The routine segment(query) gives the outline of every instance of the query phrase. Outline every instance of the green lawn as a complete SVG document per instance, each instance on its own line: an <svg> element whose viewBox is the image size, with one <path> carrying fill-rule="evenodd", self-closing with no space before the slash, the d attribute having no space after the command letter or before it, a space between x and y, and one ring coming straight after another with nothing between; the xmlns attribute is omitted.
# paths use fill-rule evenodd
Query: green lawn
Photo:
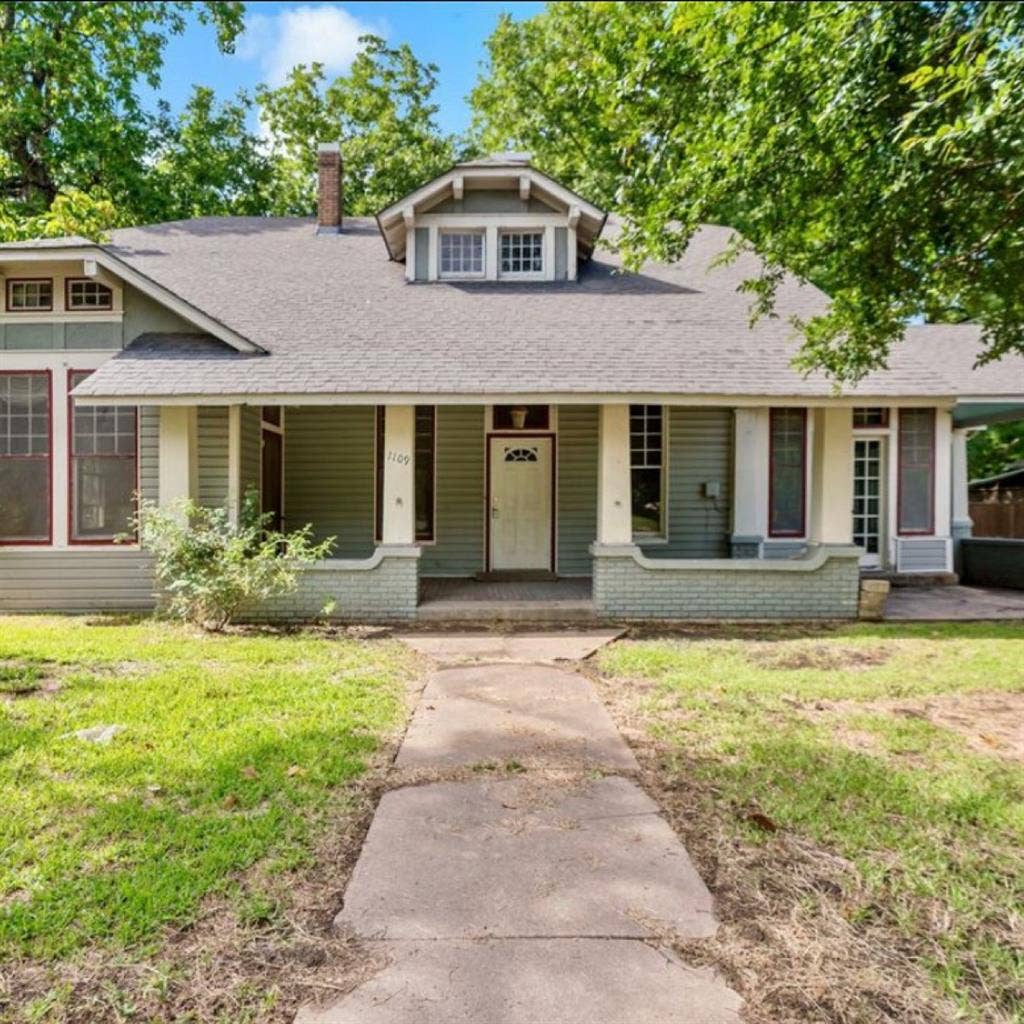
<svg viewBox="0 0 1024 1024"><path fill-rule="evenodd" d="M940 696L983 691L1024 692L1024 626L967 624L932 626L856 626L813 634L746 634L746 639L713 636L618 643L602 652L599 664L603 675L653 682L636 690L644 727L669 749L669 772L695 773L720 802L739 808L755 801L780 832L808 838L854 861L872 895L863 912L880 915L907 940L943 992L958 1003L966 1020L1024 1021L1024 764L1009 757L972 748L964 735L933 723L926 705L941 706ZM735 832L742 841L769 842L773 838L735 814Z"/></svg>
<svg viewBox="0 0 1024 1024"><path fill-rule="evenodd" d="M221 896L236 902L241 918L264 913L262 896L244 888L241 873L255 864L270 874L296 871L305 863L340 788L359 776L383 735L401 722L410 660L398 643L317 637L313 634L205 636L173 625L148 621L102 624L74 618L0 618L0 960L19 958L46 964L87 950L131 950L135 958L159 947L166 927L193 921L206 897ZM92 744L69 734L103 724L123 727L107 745Z"/></svg>

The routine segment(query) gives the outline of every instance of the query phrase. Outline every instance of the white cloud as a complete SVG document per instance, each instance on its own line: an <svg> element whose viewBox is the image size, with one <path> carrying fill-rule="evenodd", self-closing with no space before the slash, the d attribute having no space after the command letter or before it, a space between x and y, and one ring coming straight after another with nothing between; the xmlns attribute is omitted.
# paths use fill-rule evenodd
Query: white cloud
<svg viewBox="0 0 1024 1024"><path fill-rule="evenodd" d="M259 59L269 85L278 85L284 82L291 69L297 64L322 63L327 74L338 74L346 71L360 49L359 36L370 33L382 34L380 29L358 20L340 5L304 6L288 7L274 16L254 14L247 17L245 33L240 38L237 53L243 60Z"/></svg>

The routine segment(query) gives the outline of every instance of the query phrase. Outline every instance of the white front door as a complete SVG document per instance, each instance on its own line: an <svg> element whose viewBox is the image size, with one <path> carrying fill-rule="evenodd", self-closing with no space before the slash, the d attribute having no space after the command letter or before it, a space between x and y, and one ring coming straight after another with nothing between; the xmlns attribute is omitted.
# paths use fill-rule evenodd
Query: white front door
<svg viewBox="0 0 1024 1024"><path fill-rule="evenodd" d="M490 567L493 571L507 570L550 570L552 557L552 439L548 437L491 437L490 444Z"/></svg>
<svg viewBox="0 0 1024 1024"><path fill-rule="evenodd" d="M853 542L865 549L860 562L866 567L880 567L883 548L885 518L884 495L883 440L879 438L854 439L853 480Z"/></svg>

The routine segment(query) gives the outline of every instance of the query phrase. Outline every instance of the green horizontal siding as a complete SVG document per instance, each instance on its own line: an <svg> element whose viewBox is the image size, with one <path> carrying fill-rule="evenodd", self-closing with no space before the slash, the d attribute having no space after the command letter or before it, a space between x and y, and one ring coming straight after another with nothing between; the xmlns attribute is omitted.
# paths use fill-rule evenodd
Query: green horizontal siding
<svg viewBox="0 0 1024 1024"><path fill-rule="evenodd" d="M198 504L211 508L226 507L228 494L228 410L226 406L200 406L198 410L197 437L198 467Z"/></svg>
<svg viewBox="0 0 1024 1024"><path fill-rule="evenodd" d="M435 517L435 543L424 547L420 565L421 574L433 576L471 576L484 569L485 455L483 407L443 406L437 409L436 423L437 435L435 480L436 494Z"/></svg>
<svg viewBox="0 0 1024 1024"><path fill-rule="evenodd" d="M140 408L139 443L139 470L140 492L143 499L154 502L158 500L159 480L159 407L145 406Z"/></svg>
<svg viewBox="0 0 1024 1024"><path fill-rule="evenodd" d="M259 408L243 406L240 413L240 496L242 500L250 490L258 490L261 476L261 417Z"/></svg>
<svg viewBox="0 0 1024 1024"><path fill-rule="evenodd" d="M374 465L374 407L305 407L287 409L285 417L285 516L288 529L297 529L311 523L317 540L332 536L336 538L333 556L339 558L367 558L375 548L373 533Z"/></svg>
<svg viewBox="0 0 1024 1024"><path fill-rule="evenodd" d="M669 407L668 496L668 543L644 545L644 553L650 557L679 558L729 558L729 534L731 517L733 421L731 409ZM718 480L721 496L716 500L705 498L702 492L703 483Z"/></svg>
<svg viewBox="0 0 1024 1024"><path fill-rule="evenodd" d="M565 406L558 409L558 573L568 576L586 576L591 574L591 558L588 547L596 540L597 518L598 442L598 410L596 406Z"/></svg>

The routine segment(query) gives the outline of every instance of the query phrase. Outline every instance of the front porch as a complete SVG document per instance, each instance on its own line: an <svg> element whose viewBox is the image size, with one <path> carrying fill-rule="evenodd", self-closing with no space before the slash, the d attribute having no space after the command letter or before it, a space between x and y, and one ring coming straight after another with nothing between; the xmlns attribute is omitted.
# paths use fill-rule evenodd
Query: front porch
<svg viewBox="0 0 1024 1024"><path fill-rule="evenodd" d="M157 412L157 478L160 503L188 494L202 502L226 500L233 516L245 491L257 486L265 511L274 511L288 530L309 524L317 538L335 537L334 556L304 574L298 591L263 609L267 617L442 621L499 618L519 620L848 618L857 615L860 550L853 543L854 439L850 406L785 409L787 434L778 434L775 412L768 408L614 403L513 406L467 404L427 406L164 407ZM786 458L786 475L774 470Z"/></svg>

